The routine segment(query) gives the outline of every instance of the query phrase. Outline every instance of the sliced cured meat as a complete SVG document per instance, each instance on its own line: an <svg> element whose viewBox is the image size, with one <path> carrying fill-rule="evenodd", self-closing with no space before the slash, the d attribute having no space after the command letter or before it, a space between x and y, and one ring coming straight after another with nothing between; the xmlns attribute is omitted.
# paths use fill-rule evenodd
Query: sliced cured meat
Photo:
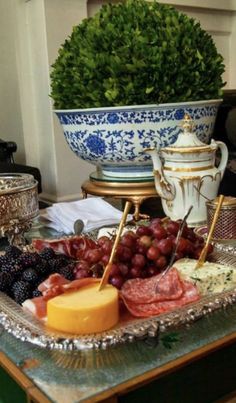
<svg viewBox="0 0 236 403"><path fill-rule="evenodd" d="M88 285L97 283L101 281L102 280L98 278L88 277L86 278L74 280L66 284L62 285L62 289L64 290L65 293L67 290L77 290Z"/></svg>
<svg viewBox="0 0 236 403"><path fill-rule="evenodd" d="M47 314L47 301L63 293L68 292L73 290L77 290L90 284L95 283L100 281L100 279L92 278L85 278L72 281L68 281L62 276L56 273L52 275L46 280L40 284L38 288L43 294L42 296L30 299L25 300L22 305L23 308L33 314L37 318L41 320L46 318Z"/></svg>
<svg viewBox="0 0 236 403"><path fill-rule="evenodd" d="M50 299L63 293L70 290L76 290L81 288L87 285L98 282L101 280L99 279L90 277L76 280L70 281L66 279L61 275L57 273L51 275L38 286L38 290L42 292L43 296L43 298L45 301Z"/></svg>
<svg viewBox="0 0 236 403"><path fill-rule="evenodd" d="M33 314L36 318L41 319L41 320L46 318L47 312L47 303L45 299L41 296L40 297L36 297L32 299L28 299L23 302L22 307L27 311L28 311Z"/></svg>
<svg viewBox="0 0 236 403"><path fill-rule="evenodd" d="M39 238L37 239L33 239L32 242L32 246L39 252L45 248L52 248L55 252L62 253L68 256L71 256L70 246L69 237L68 239L64 238L54 239L43 239Z"/></svg>
<svg viewBox="0 0 236 403"><path fill-rule="evenodd" d="M57 273L53 273L55 274L52 274L45 280L41 283L39 284L38 289L42 293L49 289L50 289L53 287L62 285L70 283L71 282L61 275Z"/></svg>
<svg viewBox="0 0 236 403"><path fill-rule="evenodd" d="M125 282L121 290L121 295L124 299L133 303L148 303L160 301L171 300L175 300L181 297L184 291L183 283L176 269L172 268L169 272L158 281L161 275L161 274L145 279L140 279L140 278L129 280Z"/></svg>
<svg viewBox="0 0 236 403"><path fill-rule="evenodd" d="M84 258L85 252L88 250L94 249L98 247L98 246L95 241L87 237L83 237L81 235L79 240L79 237L75 237L71 238L71 244L70 242L71 250L71 255L78 259L80 259Z"/></svg>
<svg viewBox="0 0 236 403"><path fill-rule="evenodd" d="M70 257L78 259L82 259L86 250L91 249L97 248L96 242L89 238L85 236L74 235L74 236L55 239L33 239L32 242L33 247L38 251L40 251L47 247L52 248L55 252L62 253Z"/></svg>
<svg viewBox="0 0 236 403"><path fill-rule="evenodd" d="M179 298L175 300L170 300L154 302L145 304L141 303L138 304L131 301L123 298L123 300L128 310L133 316L138 317L148 317L158 315L170 311L174 310L180 307L195 301L199 300L200 296L196 286L189 282L184 282L184 291L183 295Z"/></svg>

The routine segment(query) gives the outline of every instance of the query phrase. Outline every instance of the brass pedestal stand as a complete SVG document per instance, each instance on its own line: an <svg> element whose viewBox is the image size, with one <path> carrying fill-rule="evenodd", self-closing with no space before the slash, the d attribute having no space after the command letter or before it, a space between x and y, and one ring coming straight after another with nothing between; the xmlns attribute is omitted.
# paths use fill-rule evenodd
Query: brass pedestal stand
<svg viewBox="0 0 236 403"><path fill-rule="evenodd" d="M128 179L124 182L124 178L108 177L103 175L99 172L95 172L90 175L89 181L87 180L83 183L81 187L83 195L83 198L87 198L88 194L105 197L112 197L116 199L122 199L127 200L132 202L134 206L134 212L133 217L136 222L141 218L145 219L150 217L147 215L140 213L140 207L144 200L153 197L159 197L155 188L154 179L150 177L146 178L141 178Z"/></svg>

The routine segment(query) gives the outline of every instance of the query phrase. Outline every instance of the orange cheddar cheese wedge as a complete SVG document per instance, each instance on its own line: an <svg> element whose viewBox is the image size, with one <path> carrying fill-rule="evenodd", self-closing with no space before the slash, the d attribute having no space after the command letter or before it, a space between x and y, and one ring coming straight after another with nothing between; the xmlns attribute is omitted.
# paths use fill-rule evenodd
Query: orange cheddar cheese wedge
<svg viewBox="0 0 236 403"><path fill-rule="evenodd" d="M51 299L47 303L47 325L50 327L59 331L75 334L85 334L102 332L111 328L117 324L119 320L119 313L118 290L111 285L106 285L103 289L99 291L99 284L91 284L84 287L79 290L67 292Z"/></svg>

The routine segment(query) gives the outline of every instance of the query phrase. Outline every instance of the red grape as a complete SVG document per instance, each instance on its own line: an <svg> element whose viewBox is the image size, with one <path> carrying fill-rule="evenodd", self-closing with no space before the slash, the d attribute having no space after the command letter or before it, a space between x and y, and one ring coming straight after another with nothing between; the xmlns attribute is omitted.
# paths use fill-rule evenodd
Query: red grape
<svg viewBox="0 0 236 403"><path fill-rule="evenodd" d="M104 240L103 244L101 246L102 252L105 254L110 254L111 252L113 243L112 242L109 238L108 240Z"/></svg>
<svg viewBox="0 0 236 403"><path fill-rule="evenodd" d="M85 277L90 277L92 276L92 272L93 271L89 270L82 269L78 271L75 274L75 278L78 279L87 278Z"/></svg>
<svg viewBox="0 0 236 403"><path fill-rule="evenodd" d="M137 243L136 245L135 252L141 254L145 255L147 250L147 246L145 246L141 244Z"/></svg>
<svg viewBox="0 0 236 403"><path fill-rule="evenodd" d="M108 264L110 257L109 255L103 255L100 261L101 261L101 263L105 266Z"/></svg>
<svg viewBox="0 0 236 403"><path fill-rule="evenodd" d="M150 246L150 247L147 252L147 258L151 260L155 260L159 258L160 256L160 252L159 248L154 246Z"/></svg>
<svg viewBox="0 0 236 403"><path fill-rule="evenodd" d="M135 237L134 237L126 234L121 237L120 244L133 250L134 250L136 241Z"/></svg>
<svg viewBox="0 0 236 403"><path fill-rule="evenodd" d="M166 225L166 229L168 233L168 234L177 235L180 225L179 223L175 221L169 220Z"/></svg>
<svg viewBox="0 0 236 403"><path fill-rule="evenodd" d="M138 236L147 235L152 235L152 229L149 227L142 225L138 227L136 231L136 233Z"/></svg>
<svg viewBox="0 0 236 403"><path fill-rule="evenodd" d="M178 244L177 251L186 254L186 252L188 248L188 240L182 237L180 237Z"/></svg>
<svg viewBox="0 0 236 403"><path fill-rule="evenodd" d="M120 261L123 262L127 262L131 260L133 255L132 250L122 245L118 245L117 252L117 256L118 256Z"/></svg>
<svg viewBox="0 0 236 403"><path fill-rule="evenodd" d="M133 266L139 267L142 268L145 266L146 262L146 261L145 257L141 254L135 254L132 259L131 261Z"/></svg>
<svg viewBox="0 0 236 403"><path fill-rule="evenodd" d="M135 278L141 277L141 268L139 267L134 267L136 266L132 267L131 268L129 273L130 275L130 277Z"/></svg>
<svg viewBox="0 0 236 403"><path fill-rule="evenodd" d="M144 235L140 237L139 240L139 245L143 245L143 246L147 247L151 246L152 242L152 240L151 236L145 235Z"/></svg>
<svg viewBox="0 0 236 403"><path fill-rule="evenodd" d="M199 247L195 249L193 253L193 258L198 259L199 259L202 249L202 247Z"/></svg>
<svg viewBox="0 0 236 403"><path fill-rule="evenodd" d="M156 226L157 223L158 225L162 223L162 222L161 218L153 218L150 222L149 227L153 228L151 227Z"/></svg>
<svg viewBox="0 0 236 403"><path fill-rule="evenodd" d="M167 232L164 227L163 227L160 225L156 225L156 226L152 228L153 234L153 236L159 240L167 237Z"/></svg>
<svg viewBox="0 0 236 403"><path fill-rule="evenodd" d="M111 266L110 271L110 276L114 276L119 275L121 274L119 268L118 264L114 264L114 262Z"/></svg>
<svg viewBox="0 0 236 403"><path fill-rule="evenodd" d="M144 278L153 276L166 268L175 244L177 235L181 220L176 221L170 220L164 222L159 218L155 218L150 222L149 226L140 225L135 232L131 231L126 231L122 236L120 242L117 247L114 264L112 264L109 278L109 282L120 289L125 281L129 278ZM101 236L96 242L87 243L83 251L83 259L76 264L74 271L76 278L92 277L101 277L105 268L109 261L112 248L114 241L105 236ZM175 261L187 256L198 259L204 245L204 239L195 234L193 230L186 225L178 246L178 249L175 255ZM213 248L211 244L208 249L208 254L212 252Z"/></svg>
<svg viewBox="0 0 236 403"><path fill-rule="evenodd" d="M76 264L74 268L74 273L75 273L80 270L89 270L90 268L90 266L88 262L84 260L81 260L77 263Z"/></svg>
<svg viewBox="0 0 236 403"><path fill-rule="evenodd" d="M88 249L90 250L86 251L85 256L86 261L88 261L90 263L96 263L102 258L102 254L103 254L101 249Z"/></svg>
<svg viewBox="0 0 236 403"><path fill-rule="evenodd" d="M207 254L211 254L213 252L214 248L212 244L209 244L208 247Z"/></svg>
<svg viewBox="0 0 236 403"><path fill-rule="evenodd" d="M108 241L111 242L110 238L106 236L100 236L102 237L98 238L97 242L99 246L101 246Z"/></svg>
<svg viewBox="0 0 236 403"><path fill-rule="evenodd" d="M155 264L158 269L164 269L167 265L167 260L165 256L161 255L156 261L155 259Z"/></svg>
<svg viewBox="0 0 236 403"><path fill-rule="evenodd" d="M109 278L109 283L116 287L116 288L120 289L122 286L125 280L124 279L121 275L117 275Z"/></svg>
<svg viewBox="0 0 236 403"><path fill-rule="evenodd" d="M136 239L137 237L134 231L130 230L126 230L124 234L124 235L128 235Z"/></svg>
<svg viewBox="0 0 236 403"><path fill-rule="evenodd" d="M162 255L167 255L167 256L171 254L173 247L173 243L171 239L167 238L163 239L161 239L158 243L158 247Z"/></svg>
<svg viewBox="0 0 236 403"><path fill-rule="evenodd" d="M123 277L127 277L129 272L129 268L128 265L127 265L123 263L117 263L120 272Z"/></svg>

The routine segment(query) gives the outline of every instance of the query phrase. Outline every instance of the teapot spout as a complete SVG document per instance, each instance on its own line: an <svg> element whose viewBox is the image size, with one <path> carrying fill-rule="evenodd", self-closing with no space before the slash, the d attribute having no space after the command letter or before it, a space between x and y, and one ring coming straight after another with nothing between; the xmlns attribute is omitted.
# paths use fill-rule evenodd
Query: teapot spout
<svg viewBox="0 0 236 403"><path fill-rule="evenodd" d="M170 201L174 199L175 197L175 189L173 185L168 182L164 174L163 168L159 153L159 148L149 148L144 150L145 152L151 156L153 164L153 171L155 183L156 190L160 197L166 200Z"/></svg>

